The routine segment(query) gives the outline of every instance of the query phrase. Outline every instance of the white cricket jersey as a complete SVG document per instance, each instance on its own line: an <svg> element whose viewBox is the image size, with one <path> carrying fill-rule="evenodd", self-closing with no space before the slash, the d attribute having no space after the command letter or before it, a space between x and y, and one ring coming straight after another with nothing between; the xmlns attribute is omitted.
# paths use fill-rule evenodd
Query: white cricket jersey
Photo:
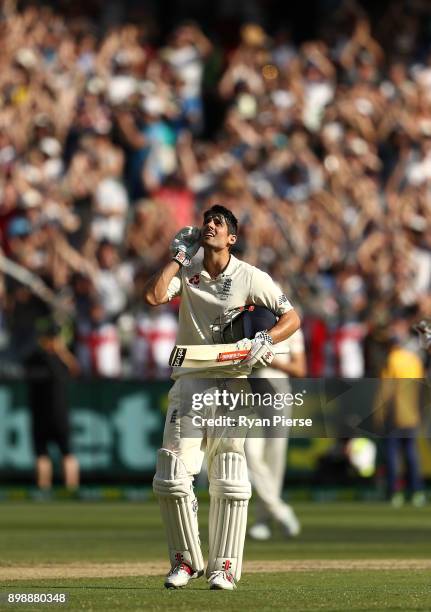
<svg viewBox="0 0 431 612"><path fill-rule="evenodd" d="M179 325L176 344L203 345L214 344L212 334L211 327L218 317L237 307L253 304L266 307L279 317L293 308L288 299L268 274L249 264L242 261L231 255L227 267L216 279L212 279L203 266L203 261L193 260L189 267L182 267L170 283L168 289L168 296L170 300L177 296L181 296L181 302L179 314ZM185 373L190 374L190 370L183 368L174 368L173 379ZM221 368L217 369L217 377L227 377L233 373L227 369ZM208 378L215 377L214 369L208 373ZM193 373L198 374L196 368Z"/></svg>

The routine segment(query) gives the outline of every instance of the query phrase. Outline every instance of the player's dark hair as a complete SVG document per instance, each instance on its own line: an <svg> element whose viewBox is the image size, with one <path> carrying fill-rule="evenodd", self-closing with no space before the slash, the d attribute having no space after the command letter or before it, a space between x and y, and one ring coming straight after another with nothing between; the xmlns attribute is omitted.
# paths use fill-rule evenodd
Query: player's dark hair
<svg viewBox="0 0 431 612"><path fill-rule="evenodd" d="M204 222L209 215L213 215L218 214L223 215L226 221L230 234L234 235L238 235L238 221L234 214L230 210L223 206L218 204L215 204L209 209L204 212Z"/></svg>

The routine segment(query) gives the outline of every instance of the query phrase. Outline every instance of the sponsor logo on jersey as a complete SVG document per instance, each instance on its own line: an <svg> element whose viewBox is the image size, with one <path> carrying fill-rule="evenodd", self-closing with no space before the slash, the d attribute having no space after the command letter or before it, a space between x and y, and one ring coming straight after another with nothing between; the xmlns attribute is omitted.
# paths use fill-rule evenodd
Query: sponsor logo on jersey
<svg viewBox="0 0 431 612"><path fill-rule="evenodd" d="M278 299L278 305L280 306L288 302L288 299L286 295L285 294L281 294Z"/></svg>

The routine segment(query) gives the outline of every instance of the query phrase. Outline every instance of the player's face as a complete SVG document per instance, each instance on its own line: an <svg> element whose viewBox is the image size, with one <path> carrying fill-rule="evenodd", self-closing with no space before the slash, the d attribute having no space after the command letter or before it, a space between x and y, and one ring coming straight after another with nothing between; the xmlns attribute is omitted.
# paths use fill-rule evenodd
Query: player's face
<svg viewBox="0 0 431 612"><path fill-rule="evenodd" d="M227 223L223 215L219 214L205 215L202 231L202 243L204 247L211 247L215 249L221 249L229 247L236 242L236 235L231 234Z"/></svg>

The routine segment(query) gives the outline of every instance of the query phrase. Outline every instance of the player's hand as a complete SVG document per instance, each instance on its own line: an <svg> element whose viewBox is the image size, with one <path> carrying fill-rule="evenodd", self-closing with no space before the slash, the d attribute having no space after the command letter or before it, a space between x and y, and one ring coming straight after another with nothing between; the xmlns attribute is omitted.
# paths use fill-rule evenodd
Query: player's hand
<svg viewBox="0 0 431 612"><path fill-rule="evenodd" d="M265 331L257 332L257 333L252 340L245 338L238 342L237 345L238 350L249 350L249 353L245 359L241 362L241 366L246 365L253 367L257 365L269 366L275 357L272 340L269 334Z"/></svg>
<svg viewBox="0 0 431 612"><path fill-rule="evenodd" d="M189 266L192 258L195 256L201 245L201 232L199 228L190 226L187 226L179 231L171 242L170 249L173 259L183 266Z"/></svg>
<svg viewBox="0 0 431 612"><path fill-rule="evenodd" d="M421 347L428 351L431 349L431 320L422 320L412 328L419 333Z"/></svg>

